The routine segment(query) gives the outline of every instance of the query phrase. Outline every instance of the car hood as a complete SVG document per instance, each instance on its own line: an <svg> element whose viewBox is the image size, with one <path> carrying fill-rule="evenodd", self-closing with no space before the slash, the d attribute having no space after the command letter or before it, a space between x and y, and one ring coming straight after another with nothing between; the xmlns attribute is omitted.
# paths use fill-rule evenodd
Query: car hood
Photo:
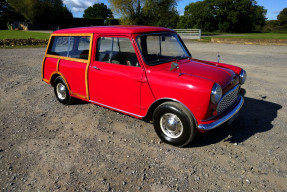
<svg viewBox="0 0 287 192"><path fill-rule="evenodd" d="M190 75L195 76L209 80L217 83L223 88L224 88L234 79L236 75L234 71L230 69L214 64L206 62L202 62L190 59L184 59L186 60L181 60L177 62L179 66L179 69L175 69L172 71L176 72L177 71L181 73L181 75Z"/></svg>

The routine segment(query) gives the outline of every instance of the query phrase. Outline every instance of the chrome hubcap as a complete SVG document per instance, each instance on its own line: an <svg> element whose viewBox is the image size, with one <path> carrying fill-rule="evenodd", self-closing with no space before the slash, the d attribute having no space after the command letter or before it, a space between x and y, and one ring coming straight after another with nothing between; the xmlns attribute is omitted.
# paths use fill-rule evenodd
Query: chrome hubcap
<svg viewBox="0 0 287 192"><path fill-rule="evenodd" d="M58 98L62 100L66 99L66 88L62 83L58 83L56 89Z"/></svg>
<svg viewBox="0 0 287 192"><path fill-rule="evenodd" d="M160 125L161 129L165 135L171 138L176 138L180 137L183 132L183 126L181 120L175 114L169 113L165 113L160 119Z"/></svg>

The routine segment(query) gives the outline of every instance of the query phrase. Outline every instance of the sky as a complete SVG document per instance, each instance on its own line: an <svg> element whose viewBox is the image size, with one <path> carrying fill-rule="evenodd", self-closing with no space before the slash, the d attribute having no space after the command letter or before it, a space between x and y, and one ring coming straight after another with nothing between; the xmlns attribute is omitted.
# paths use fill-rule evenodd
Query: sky
<svg viewBox="0 0 287 192"><path fill-rule="evenodd" d="M68 8L68 9L72 11L74 17L82 17L84 10L90 6L94 5L96 3L103 3L107 5L110 9L110 5L108 1L109 0L63 0L63 2ZM261 6L265 6L263 7L268 10L266 16L268 20L276 20L278 15L280 11L287 7L287 0L257 0L257 4ZM184 7L190 3L198 1L199 0L178 0L177 3L177 8L180 15L183 15L184 11ZM115 15L113 16L117 17L119 16Z"/></svg>

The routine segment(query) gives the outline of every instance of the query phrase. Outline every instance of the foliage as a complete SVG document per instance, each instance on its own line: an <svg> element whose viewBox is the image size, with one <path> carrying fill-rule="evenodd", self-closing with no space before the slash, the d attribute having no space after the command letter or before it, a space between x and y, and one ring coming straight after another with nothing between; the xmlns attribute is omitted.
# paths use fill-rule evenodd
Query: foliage
<svg viewBox="0 0 287 192"><path fill-rule="evenodd" d="M266 10L262 6L258 6L256 0L203 0L195 3L191 3L185 7L184 16L180 18L178 27L183 28L200 28L205 31L211 31L232 32L246 32L257 31L261 29L261 27L265 25L265 20Z"/></svg>
<svg viewBox="0 0 287 192"><path fill-rule="evenodd" d="M285 8L278 14L277 19L278 20L274 20L266 21L266 24L263 29L263 32L270 32L283 33L287 33L287 8Z"/></svg>
<svg viewBox="0 0 287 192"><path fill-rule="evenodd" d="M0 0L0 29L7 29L7 23L11 23L14 20L24 21L24 17L20 14L16 13L12 7L8 4L6 0Z"/></svg>
<svg viewBox="0 0 287 192"><path fill-rule="evenodd" d="M176 28L179 17L176 6L177 6L177 4L175 0L147 0L145 5L143 9L144 14L146 17L146 25L161 26L163 27Z"/></svg>
<svg viewBox="0 0 287 192"><path fill-rule="evenodd" d="M119 25L120 23L119 19L109 18L108 17L105 21L105 25Z"/></svg>
<svg viewBox="0 0 287 192"><path fill-rule="evenodd" d="M278 21L278 27L280 31L285 31L286 33L287 29L287 8L284 8L279 14L277 17Z"/></svg>
<svg viewBox="0 0 287 192"><path fill-rule="evenodd" d="M10 5L14 8L16 12L21 13L25 18L33 23L53 23L59 19L65 17L73 17L71 12L64 6L62 0L7 0Z"/></svg>
<svg viewBox="0 0 287 192"><path fill-rule="evenodd" d="M113 18L113 14L111 10L112 9L107 8L107 6L103 3L97 3L92 6L91 6L86 9L85 9L83 17L86 18L101 18L105 19L109 18Z"/></svg>
<svg viewBox="0 0 287 192"><path fill-rule="evenodd" d="M278 23L280 25L287 25L287 8L284 8L279 14L277 17Z"/></svg>
<svg viewBox="0 0 287 192"><path fill-rule="evenodd" d="M179 16L176 9L176 0L109 0L113 10L122 16L121 20L121 24L138 25L148 25L168 27L172 28L175 27Z"/></svg>

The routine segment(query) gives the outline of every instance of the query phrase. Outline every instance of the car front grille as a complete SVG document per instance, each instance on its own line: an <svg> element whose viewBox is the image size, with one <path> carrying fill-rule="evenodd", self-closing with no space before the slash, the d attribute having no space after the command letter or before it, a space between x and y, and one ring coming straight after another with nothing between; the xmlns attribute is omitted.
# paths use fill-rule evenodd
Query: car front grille
<svg viewBox="0 0 287 192"><path fill-rule="evenodd" d="M235 102L239 92L239 85L236 86L224 94L217 107L217 112L220 113L221 113L227 109Z"/></svg>

